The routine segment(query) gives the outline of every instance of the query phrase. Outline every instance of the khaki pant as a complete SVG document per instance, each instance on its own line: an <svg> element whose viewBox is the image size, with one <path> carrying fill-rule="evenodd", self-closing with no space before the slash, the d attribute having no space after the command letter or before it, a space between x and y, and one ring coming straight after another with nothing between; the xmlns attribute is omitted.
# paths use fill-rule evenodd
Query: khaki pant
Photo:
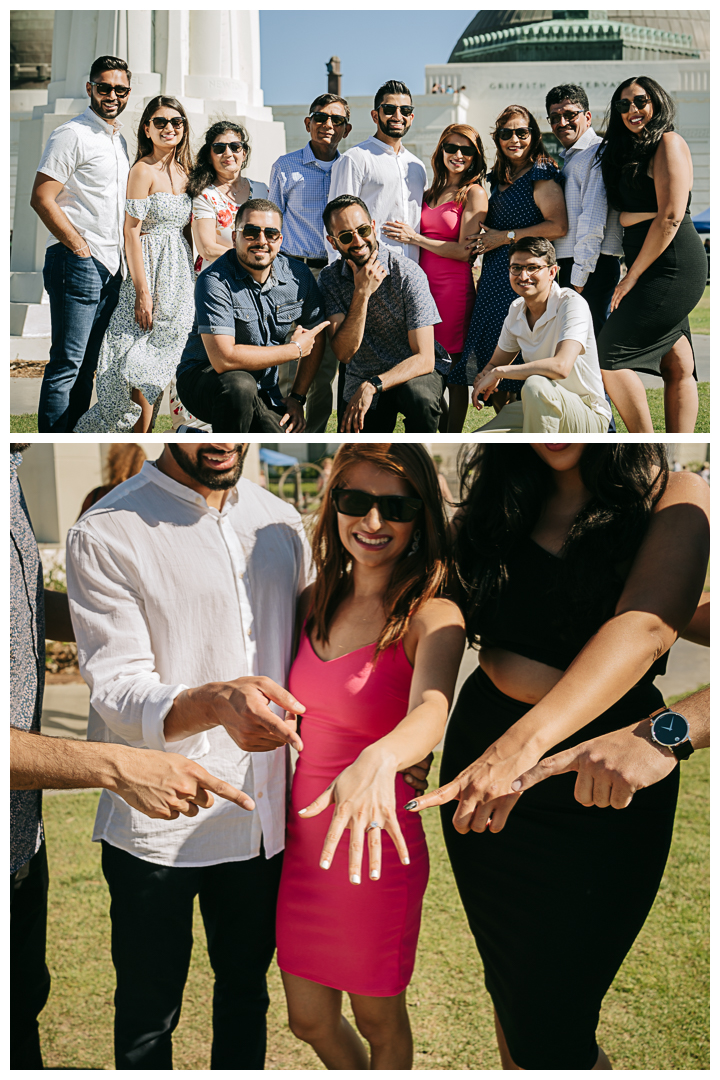
<svg viewBox="0 0 720 1080"><path fill-rule="evenodd" d="M526 379L520 400L504 406L493 420L480 429L478 433L496 432L552 434L561 433L607 433L609 420L586 405L586 399L566 390L557 382L543 376L535 375Z"/></svg>
<svg viewBox="0 0 720 1080"><path fill-rule="evenodd" d="M308 391L306 407L307 432L317 433L324 432L333 409L332 385L338 370L338 362L331 348L329 335L325 330L325 349L315 376ZM281 393L285 398L292 388L297 370L298 360L279 366L279 384ZM320 268L310 268L316 282L320 273Z"/></svg>

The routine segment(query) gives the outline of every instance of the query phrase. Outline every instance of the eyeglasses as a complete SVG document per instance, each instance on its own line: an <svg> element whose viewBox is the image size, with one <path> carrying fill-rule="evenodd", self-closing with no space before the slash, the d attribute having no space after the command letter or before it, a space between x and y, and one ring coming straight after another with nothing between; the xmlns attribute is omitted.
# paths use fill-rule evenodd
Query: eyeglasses
<svg viewBox="0 0 720 1080"><path fill-rule="evenodd" d="M119 86L103 82L97 82L89 80L91 85L95 86L98 93L102 96L108 96L113 93L120 99L127 97L130 92L131 87Z"/></svg>
<svg viewBox="0 0 720 1080"><path fill-rule="evenodd" d="M354 229L343 230L333 238L338 240L342 244L346 246L350 244L355 234L362 239L367 239L373 231L371 223L366 223Z"/></svg>
<svg viewBox="0 0 720 1080"><path fill-rule="evenodd" d="M537 264L510 264L509 269L510 275L514 277L519 277L524 272L533 277L538 275L543 270L548 268L548 264L543 265Z"/></svg>
<svg viewBox="0 0 720 1080"><path fill-rule="evenodd" d="M469 158L473 157L477 151L471 146L463 146L452 143L442 143L442 150L446 153L452 155L459 153L464 157Z"/></svg>
<svg viewBox="0 0 720 1080"><path fill-rule="evenodd" d="M392 116L399 110L403 117L407 117L413 114L414 110L414 106L410 105L403 105L381 104L378 108L387 116Z"/></svg>
<svg viewBox="0 0 720 1080"><path fill-rule="evenodd" d="M377 506L382 518L389 522L409 522L414 520L423 507L423 502L419 497L397 496L390 495L380 496L362 491L336 487L331 490L331 497L337 512L351 517L365 517L373 506Z"/></svg>
<svg viewBox="0 0 720 1080"><path fill-rule="evenodd" d="M269 243L274 243L281 239L282 234L280 229L273 227L261 227L248 223L243 226L241 232L242 236L247 240L257 240L262 233Z"/></svg>
<svg viewBox="0 0 720 1080"><path fill-rule="evenodd" d="M526 127L512 128L503 127L497 130L496 134L500 140L505 141L511 140L513 136L517 136L519 140L523 141L530 138L531 134L530 129Z"/></svg>
<svg viewBox="0 0 720 1080"><path fill-rule="evenodd" d="M211 145L211 149L216 155L220 156L224 153L226 148L229 148L233 154L237 154L242 150L246 150L246 144L241 142L216 142Z"/></svg>
<svg viewBox="0 0 720 1080"><path fill-rule="evenodd" d="M323 112L313 112L310 117L311 121L317 124L324 124L330 121L334 127L340 127L346 125L348 121L346 117L339 115L331 114L327 114Z"/></svg>
<svg viewBox="0 0 720 1080"><path fill-rule="evenodd" d="M619 113L625 114L629 112L631 105L635 105L636 109L640 111L650 102L650 98L646 95L635 95L632 99L622 98L615 102L615 107Z"/></svg>
<svg viewBox="0 0 720 1080"><path fill-rule="evenodd" d="M184 127L185 120L181 117L175 117L171 118L167 117L152 117L150 121L158 131L165 129L170 124L177 131Z"/></svg>
<svg viewBox="0 0 720 1080"><path fill-rule="evenodd" d="M579 109L581 110L562 110L558 112L553 112L548 115L547 119L551 127L558 126L563 118L567 123L571 123L585 110Z"/></svg>

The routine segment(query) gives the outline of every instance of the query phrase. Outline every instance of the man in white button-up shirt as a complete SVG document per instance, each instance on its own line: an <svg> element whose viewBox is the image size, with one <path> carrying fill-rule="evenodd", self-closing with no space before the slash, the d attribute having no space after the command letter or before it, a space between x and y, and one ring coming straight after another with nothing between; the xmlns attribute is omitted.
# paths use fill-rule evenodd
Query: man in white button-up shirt
<svg viewBox="0 0 720 1080"><path fill-rule="evenodd" d="M605 398L590 310L584 299L575 290L559 287L556 282L557 262L553 244L545 238L523 237L509 246L511 286L520 297L511 304L491 360L475 379L471 403L477 408L493 393L502 378L514 377L524 380L521 400L504 406L493 421L481 428L483 432L568 433L606 433L612 411ZM523 365L509 367L520 351L524 361Z"/></svg>
<svg viewBox="0 0 720 1080"><path fill-rule="evenodd" d="M38 421L39 432L71 432L81 415L88 411L100 347L118 296L125 270L123 231L129 160L118 117L129 101L131 73L123 59L104 55L93 62L86 88L91 103L85 111L53 131L43 152L32 192L31 205L49 231L43 276L50 303L52 345L41 388Z"/></svg>
<svg viewBox="0 0 720 1080"><path fill-rule="evenodd" d="M181 753L250 796L257 807L252 813L220 798L199 816L151 821L110 791L102 792L93 837L103 845L103 869L111 892L112 948L117 977L115 1045L117 1069L172 1069L172 1033L178 1021L191 952L193 900L198 894L215 978L212 1063L213 1069L263 1069L265 1048L266 972L274 952L274 915L285 829L287 743L302 748L293 723L282 719L285 708L298 714L303 708L283 689L291 656L295 600L308 582L311 558L298 512L255 484L240 478L244 448L235 444L168 444L160 458L99 501L69 531L67 549L68 588L81 669L92 694L87 738Z"/></svg>

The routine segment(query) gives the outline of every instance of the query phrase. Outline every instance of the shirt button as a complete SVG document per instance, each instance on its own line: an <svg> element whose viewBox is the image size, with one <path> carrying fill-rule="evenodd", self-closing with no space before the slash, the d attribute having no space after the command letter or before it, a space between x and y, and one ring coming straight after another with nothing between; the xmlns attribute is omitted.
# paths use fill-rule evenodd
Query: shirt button
<svg viewBox="0 0 720 1080"><path fill-rule="evenodd" d="M263 796L263 792L261 791L257 793L257 797L260 798L264 797Z"/></svg>
<svg viewBox="0 0 720 1080"><path fill-rule="evenodd" d="M252 627L250 627L247 632L247 636L250 637L252 637L252 633L253 633Z"/></svg>

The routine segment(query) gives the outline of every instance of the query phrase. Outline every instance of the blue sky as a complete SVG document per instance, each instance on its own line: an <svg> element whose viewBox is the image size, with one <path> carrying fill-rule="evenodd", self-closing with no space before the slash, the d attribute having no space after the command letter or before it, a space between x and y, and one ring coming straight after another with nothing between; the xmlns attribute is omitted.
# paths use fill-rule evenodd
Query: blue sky
<svg viewBox="0 0 720 1080"><path fill-rule="evenodd" d="M368 10L288 10L260 11L261 63L261 81L266 104L309 104L312 99L327 88L326 64L332 55L340 56L341 63L343 96L371 95L388 78L403 79L415 95L424 92L424 69L426 64L446 63L456 41L475 14L475 10Z"/></svg>

